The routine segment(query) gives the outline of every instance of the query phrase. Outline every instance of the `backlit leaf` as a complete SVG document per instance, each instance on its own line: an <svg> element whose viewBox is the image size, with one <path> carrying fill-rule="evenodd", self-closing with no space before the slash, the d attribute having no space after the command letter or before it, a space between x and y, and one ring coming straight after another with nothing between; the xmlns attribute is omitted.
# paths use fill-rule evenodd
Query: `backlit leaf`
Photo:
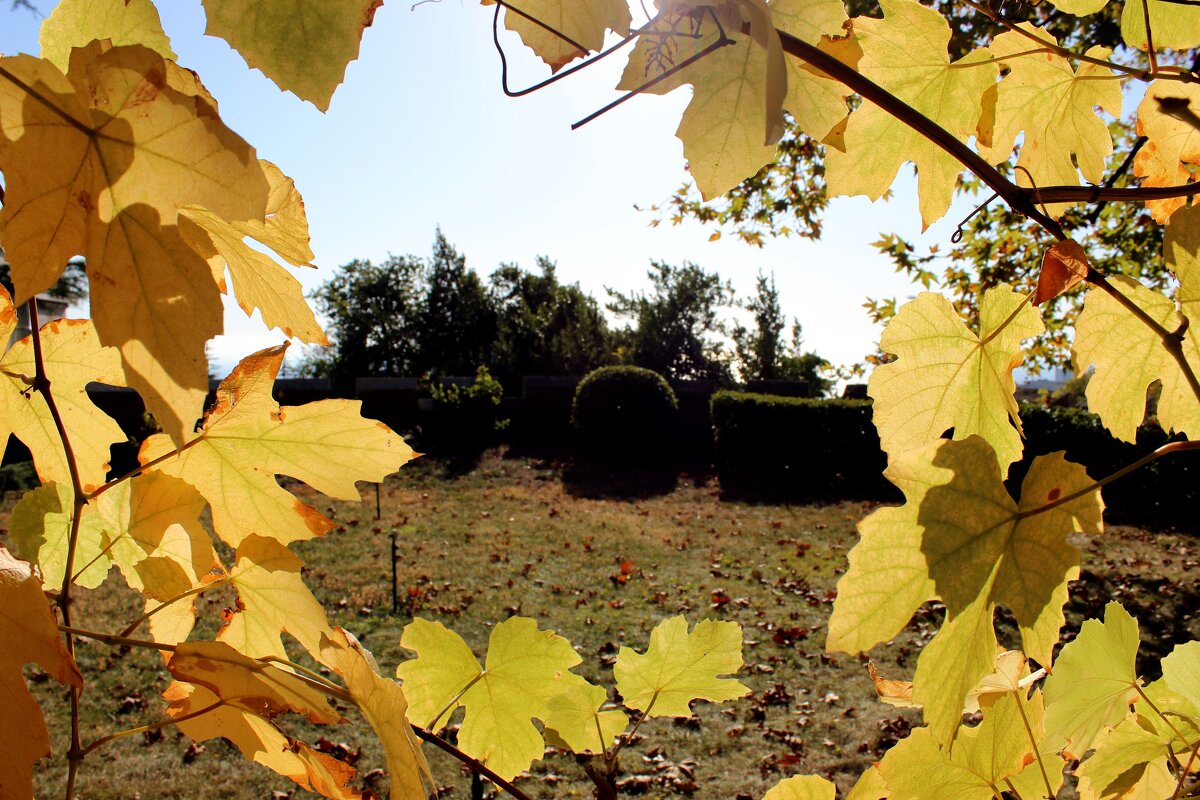
<svg viewBox="0 0 1200 800"><path fill-rule="evenodd" d="M1146 29L1147 13L1154 47L1157 51L1164 48L1185 49L1200 45L1200 8L1167 0L1126 0L1121 17L1121 35L1127 45L1145 51L1149 47Z"/></svg>
<svg viewBox="0 0 1200 800"><path fill-rule="evenodd" d="M706 200L722 195L775 158L775 145L782 133L782 104L786 90L786 63L768 11L761 0L727 1L717 6L694 8L687 4L667 4L651 30L641 35L617 88L632 91L694 57L699 58L644 91L661 95L687 84L693 85L693 96L677 130L697 186ZM721 30L730 34L729 43L700 57L701 52L721 41ZM655 31L693 30L699 34L695 39ZM749 26L750 34L740 34L743 23Z"/></svg>
<svg viewBox="0 0 1200 800"><path fill-rule="evenodd" d="M1090 267L1086 253L1079 244L1069 238L1055 243L1044 253L1037 286L1031 301L1032 305L1040 305L1068 291L1086 278Z"/></svg>
<svg viewBox="0 0 1200 800"><path fill-rule="evenodd" d="M302 481L325 494L342 499L359 500L356 480L380 481L413 457L413 451L402 438L380 423L360 417L360 401L331 399L283 409L271 398L272 386L283 360L286 345L263 350L244 359L218 389L216 404L207 412L201 431L177 450L165 435L149 437L138 455L143 464L166 457L154 468L188 481L209 501L216 533L230 545L238 546L248 531L286 543L322 535L334 523L278 485L274 476L281 473Z"/></svg>
<svg viewBox="0 0 1200 800"><path fill-rule="evenodd" d="M25 663L36 662L59 683L82 688L83 680L73 660L68 653L42 590L41 582L33 575L29 564L15 558L0 546L0 639L5 643L0 649L0 695L5 701L0 707L0 797L26 798L34 796L32 777L35 762L51 753L50 741L40 708L29 692L22 671Z"/></svg>
<svg viewBox="0 0 1200 800"><path fill-rule="evenodd" d="M1093 619L1084 621L1077 638L1064 647L1045 686L1047 714L1047 744L1064 749L1077 759L1090 749L1105 728L1115 726L1130 715L1130 704L1138 695L1135 662L1139 641L1137 622L1117 602L1110 602L1105 609L1104 622Z"/></svg>
<svg viewBox="0 0 1200 800"><path fill-rule="evenodd" d="M1080 797L1101 800L1125 797L1130 785L1147 781L1167 787L1168 792L1174 789L1174 781L1167 782L1156 780L1157 773L1167 773L1168 736L1166 740L1139 725L1135 716L1129 716L1114 727L1101 733L1094 743L1096 749L1077 769Z"/></svg>
<svg viewBox="0 0 1200 800"><path fill-rule="evenodd" d="M114 46L131 45L142 45L157 52L167 59L176 60L152 0L60 0L41 26L39 37L42 58L51 62L65 73L68 69L71 50L76 47L84 47L98 39L108 39Z"/></svg>
<svg viewBox="0 0 1200 800"><path fill-rule="evenodd" d="M628 3L623 0L592 0L588 2L577 0L515 0L505 11L505 27L519 35L524 43L555 71L590 51L598 51L603 48L605 32L610 29L622 37L629 34L631 18ZM516 12L514 8L547 25L585 48L581 50L559 36ZM492 0L483 0L483 5L493 5Z"/></svg>
<svg viewBox="0 0 1200 800"><path fill-rule="evenodd" d="M1183 185L1194 180L1192 170L1200 165L1200 131L1186 121L1164 113L1160 103L1165 99L1187 102L1192 111L1200 113L1200 86L1174 81L1157 80L1149 85L1138 108L1136 132L1148 140L1135 156L1133 167L1134 174L1143 178L1141 185L1145 187L1165 187ZM1150 201L1145 202L1158 222L1165 223L1174 211L1185 206L1186 197ZM1200 15L1200 7L1192 12ZM1130 0L1131 5L1137 4L1137 0Z"/></svg>
<svg viewBox="0 0 1200 800"><path fill-rule="evenodd" d="M676 616L659 623L652 632L646 652L642 655L627 647L621 647L613 670L617 687L627 707L642 711L649 717L686 717L691 715L689 702L699 699L722 702L744 696L750 690L735 679L719 677L736 673L742 666L742 628L737 622L701 620L690 633L684 616Z"/></svg>
<svg viewBox="0 0 1200 800"><path fill-rule="evenodd" d="M602 687L589 684L582 684L571 688L551 699L548 704L548 717L545 722L548 742L555 737L573 753L603 753L612 746L614 740L626 727L629 720L622 710L600 711L601 707L607 699L607 693Z"/></svg>
<svg viewBox="0 0 1200 800"><path fill-rule="evenodd" d="M283 90L290 91L325 111L337 86L343 81L347 65L358 57L361 38L383 0L204 0L207 23L206 34L224 39L240 53L250 67L258 68Z"/></svg>
<svg viewBox="0 0 1200 800"><path fill-rule="evenodd" d="M1068 60L1054 53L1029 53L1036 44L1020 32L1012 31L997 35L988 50L1010 72L999 82L991 147L980 147L980 155L992 162L1006 162L1019 135L1024 133L1017 164L1033 175L1019 169L1014 174L1015 182L1023 186L1076 185L1082 180L1095 184L1103 180L1106 161L1112 153L1112 140L1105 122L1097 114L1097 107L1119 117L1121 111L1122 93L1119 79L1109 69L1081 61L1077 72ZM1052 46L1059 45L1053 35L1024 22L1021 29ZM1091 58L1106 59L1111 51L1096 46L1087 52ZM1049 214L1059 216L1069 204L1048 205Z"/></svg>
<svg viewBox="0 0 1200 800"><path fill-rule="evenodd" d="M194 76L141 45L113 48L97 43L72 51L70 72L65 77L52 63L24 55L0 59L0 161L4 166L6 197L0 213L0 232L20 302L52 286L71 256L86 255L94 320L102 344L120 348L130 386L136 387L161 426L179 442L198 416L208 386L203 344L222 329L222 308L207 265L181 240L176 225L179 208L195 203L226 219L262 218L268 187L252 148L221 123L208 96L199 94Z"/></svg>
<svg viewBox="0 0 1200 800"><path fill-rule="evenodd" d="M950 39L950 26L937 11L924 7L914 0L882 0L883 20L861 17L854 20L854 34L864 51L858 71L965 142L975 134L982 111L982 95L997 81L998 69L985 50L976 51L951 64L946 48ZM962 164L925 137L867 101L849 116L845 137L845 152L828 151L826 180L831 195L865 195L876 201L887 191L904 162L914 162L918 173L919 207L924 228L940 218L949 207Z"/></svg>
<svg viewBox="0 0 1200 800"><path fill-rule="evenodd" d="M251 534L243 539L237 550L235 566L230 570L229 579L238 591L238 606L218 635L220 640L231 645L240 652L255 658L266 656L287 657L279 634L286 632L295 637L315 659L320 656L322 638L332 634L324 611L303 581L301 574L302 561L285 546L269 538Z"/></svg>
<svg viewBox="0 0 1200 800"><path fill-rule="evenodd" d="M229 705L221 705L205 714L175 723L176 727L193 741L202 742L217 738L227 739L248 759L264 766L292 780L301 787L338 800L357 800L361 793L346 784L356 775L352 767L289 737L267 719L249 711ZM162 694L170 704L165 712L170 717L177 718L200 711L219 702L220 698L206 687L173 681Z"/></svg>
<svg viewBox="0 0 1200 800"><path fill-rule="evenodd" d="M513 617L496 625L490 635L485 665L482 669L463 640L439 623L418 619L406 626L400 642L402 647L418 654L416 658L402 663L396 668L410 702L408 717L414 724L436 728L446 723L448 715L436 716L445 709L447 715L460 705L467 710L458 735L458 745L464 752L481 761L508 780L542 757L545 741L532 719L546 720L551 714L550 701L567 690L587 685L584 679L568 670L582 661L566 639L539 628L533 619Z"/></svg>
<svg viewBox="0 0 1200 800"><path fill-rule="evenodd" d="M773 787L763 796L762 800L834 800L836 793L836 786L827 779L810 775L790 777L781 781Z"/></svg>
<svg viewBox="0 0 1200 800"><path fill-rule="evenodd" d="M1162 660L1161 665L1164 679L1171 690L1180 695L1196 709L1200 709L1200 642L1194 641L1176 645L1170 654Z"/></svg>
<svg viewBox="0 0 1200 800"><path fill-rule="evenodd" d="M1023 361L1022 341L1045 331L1038 312L1028 304L1027 298L1005 287L995 287L984 293L979 310L981 329L978 335L968 329L943 295L926 291L902 307L885 329L879 347L898 358L872 371L867 391L874 400L873 416L883 450L893 458L905 451L937 439L953 427L956 441L979 434L993 446L1005 474L1010 464L1020 458L1023 450L1012 370Z"/></svg>
<svg viewBox="0 0 1200 800"><path fill-rule="evenodd" d="M46 483L26 493L13 509L10 525L10 532L22 557L38 565L46 588L56 590L61 587L65 574L74 506L70 484ZM97 525L86 524L95 520L94 515L85 515L80 522L72 571L77 577L76 583L87 588L94 588L104 581L112 561L103 555L105 544L103 533Z"/></svg>
<svg viewBox="0 0 1200 800"><path fill-rule="evenodd" d="M858 525L862 540L850 552L850 568L838 583L838 602L830 619L827 649L856 653L895 636L924 601L940 598L947 606L947 623L921 655L914 680L914 701L923 705L932 734L941 741L949 741L957 729L966 696L994 665L996 642L992 619L996 604L1006 605L1016 618L1026 653L1043 664L1049 664L1061 625L1068 581L1078 574L1079 552L1065 540L1072 531L1100 532L1103 505L1095 491L1046 508L1092 485L1082 467L1065 461L1062 452L1036 458L1023 483L1020 503L1013 502L1002 482L993 451L983 439L974 436L962 441L939 441L893 458L885 475L904 492L907 502L903 507L879 509Z"/></svg>

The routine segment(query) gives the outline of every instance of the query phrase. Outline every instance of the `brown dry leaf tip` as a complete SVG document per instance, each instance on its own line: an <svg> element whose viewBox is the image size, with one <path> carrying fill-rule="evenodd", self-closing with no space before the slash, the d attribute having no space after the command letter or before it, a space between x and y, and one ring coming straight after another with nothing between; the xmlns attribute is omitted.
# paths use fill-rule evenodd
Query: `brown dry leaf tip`
<svg viewBox="0 0 1200 800"><path fill-rule="evenodd" d="M1085 279L1090 266L1086 253L1081 245L1069 238L1055 243L1044 255L1037 286L1031 301L1033 305L1039 305L1064 293Z"/></svg>
<svg viewBox="0 0 1200 800"><path fill-rule="evenodd" d="M874 685L878 698L882 701L898 707L912 707L916 705L912 699L912 683L908 681L903 681L885 678L879 674L873 662L868 662L867 666L870 677Z"/></svg>

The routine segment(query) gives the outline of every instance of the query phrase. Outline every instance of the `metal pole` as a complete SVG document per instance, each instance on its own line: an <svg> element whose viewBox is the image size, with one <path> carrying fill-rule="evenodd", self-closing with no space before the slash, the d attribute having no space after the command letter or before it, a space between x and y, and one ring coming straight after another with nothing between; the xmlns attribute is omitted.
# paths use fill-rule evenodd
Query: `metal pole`
<svg viewBox="0 0 1200 800"><path fill-rule="evenodd" d="M398 585L397 566L398 556L397 531L393 528L390 533L391 549L391 576L392 612L394 616L399 613Z"/></svg>
<svg viewBox="0 0 1200 800"><path fill-rule="evenodd" d="M382 519L381 518L380 487L379 483L375 483L376 516L376 520Z"/></svg>

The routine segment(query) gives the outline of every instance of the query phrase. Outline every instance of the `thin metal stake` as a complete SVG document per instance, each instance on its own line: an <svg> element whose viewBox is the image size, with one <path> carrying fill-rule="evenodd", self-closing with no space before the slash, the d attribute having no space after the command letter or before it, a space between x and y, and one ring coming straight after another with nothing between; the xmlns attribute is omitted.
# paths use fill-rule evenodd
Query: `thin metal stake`
<svg viewBox="0 0 1200 800"><path fill-rule="evenodd" d="M375 484L376 516L376 520L382 519L381 518L380 485L377 483Z"/></svg>
<svg viewBox="0 0 1200 800"><path fill-rule="evenodd" d="M393 528L390 533L391 549L391 570L392 584L391 588L392 600L392 612L394 616L399 613L398 583L397 570L398 553L397 538L397 531Z"/></svg>

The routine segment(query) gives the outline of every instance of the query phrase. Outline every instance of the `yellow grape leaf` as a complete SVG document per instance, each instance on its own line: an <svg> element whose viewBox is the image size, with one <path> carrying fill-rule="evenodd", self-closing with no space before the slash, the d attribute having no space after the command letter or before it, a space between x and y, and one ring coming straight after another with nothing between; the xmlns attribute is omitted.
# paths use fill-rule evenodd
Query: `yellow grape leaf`
<svg viewBox="0 0 1200 800"><path fill-rule="evenodd" d="M955 733L967 695L994 666L996 641L991 619L997 603L1007 606L1016 618L1026 653L1041 663L1049 665L1062 621L1068 581L1078 575L1079 553L1065 538L1073 531L1100 533L1103 503L1094 491L1047 509L1043 507L1093 485L1081 466L1064 461L1061 451L1035 459L1022 485L1020 504L1013 501L1004 486L992 448L978 436L961 441L939 441L893 458L885 475L904 492L907 502L903 507L879 509L858 525L862 540L850 552L850 567L838 584L838 600L829 624L827 650L859 653L897 634L924 601L940 598L947 606L947 622L921 655L914 680L914 701L924 706L927 724L942 742Z"/></svg>
<svg viewBox="0 0 1200 800"><path fill-rule="evenodd" d="M1163 678L1170 690L1181 696L1196 709L1200 710L1200 642L1193 641L1176 645L1170 654L1161 661Z"/></svg>
<svg viewBox="0 0 1200 800"><path fill-rule="evenodd" d="M1200 402L1192 392L1184 373L1162 344L1157 334L1100 288L1094 288L1086 296L1083 310L1077 319L1073 355L1076 371L1081 375L1091 366L1095 367L1085 392L1090 410L1098 415L1104 425L1116 438L1131 442L1135 441L1137 429L1146 416L1147 391L1154 381L1162 381L1156 417L1164 430L1186 433L1190 439L1200 435ZM1112 276L1108 280L1114 288L1167 330L1177 330L1183 320L1172 300L1125 276ZM1200 332L1189 327L1182 344L1184 356L1194 372L1200 369Z"/></svg>
<svg viewBox="0 0 1200 800"><path fill-rule="evenodd" d="M1059 10L1077 16L1088 16L1099 11L1107 4L1108 0L1053 0L1052 4Z"/></svg>
<svg viewBox="0 0 1200 800"><path fill-rule="evenodd" d="M144 441L139 457L144 465L157 461L155 469L179 477L193 485L210 503L215 531L226 543L237 547L249 532L285 543L319 536L331 528L334 523L278 485L274 476L279 473L298 479L324 494L347 500L360 500L355 484L358 480L380 481L415 456L403 439L383 424L360 417L360 401L330 399L282 409L272 398L272 387L287 348L283 344L246 357L218 387L215 405L206 413L201 431L177 450L167 436L155 435Z"/></svg>
<svg viewBox="0 0 1200 800"><path fill-rule="evenodd" d="M250 67L259 69L280 88L312 103L322 111L328 110L333 93L344 78L347 65L358 57L361 39L383 0L203 0L207 21L206 34L224 39L240 53Z"/></svg>
<svg viewBox="0 0 1200 800"><path fill-rule="evenodd" d="M892 458L907 450L927 444L953 428L956 441L979 434L994 447L1005 475L1010 464L1021 459L1023 448L1012 371L1023 361L1022 341L1045 331L1037 310L1028 304L1026 297L1006 287L995 287L984 292L979 309L981 331L977 335L968 329L944 295L927 291L903 306L885 328L879 347L898 358L873 370L867 391L874 400L873 415L883 449Z"/></svg>
<svg viewBox="0 0 1200 800"><path fill-rule="evenodd" d="M1027 690L1029 686L1046 676L1046 672L1043 668L1031 673L1024 654L1019 651L998 651L996 658L995 671L984 676L976 687L967 694L962 713L974 713L984 706L990 706L1003 694ZM883 702L902 708L919 708L912 695L913 683L908 681L889 679L879 674L872 662L868 662L868 671L879 699Z"/></svg>
<svg viewBox="0 0 1200 800"><path fill-rule="evenodd" d="M248 759L264 766L292 780L301 787L338 800L358 800L360 793L346 784L357 774L352 767L287 736L269 720L249 711L229 705L221 705L198 716L176 722L176 727L193 741L201 742L217 738L227 739ZM170 704L166 710L168 716L177 719L202 711L219 702L221 698L203 686L172 681L162 695Z"/></svg>
<svg viewBox="0 0 1200 800"><path fill-rule="evenodd" d="M518 0L506 3L505 27L519 35L522 41L556 72L572 60L603 48L606 30L611 30L623 37L629 35L631 19L628 3L623 0ZM584 48L579 48L557 35L516 12L514 8L552 28ZM495 0L483 0L483 5L493 5Z"/></svg>
<svg viewBox="0 0 1200 800"><path fill-rule="evenodd" d="M482 669L463 639L439 623L417 619L405 627L400 643L403 648L417 653L417 658L400 663L396 673L402 681L410 704L407 717L415 724L435 729L445 722L456 707L465 707L466 714L458 735L459 748L480 760L505 779L510 779L542 757L545 741L531 719L546 720L550 713L550 700L567 690L587 684L584 679L568 670L582 660L567 640L549 631L539 630L534 619L513 617L496 625L490 634L486 662Z"/></svg>
<svg viewBox="0 0 1200 800"><path fill-rule="evenodd" d="M1047 744L1064 750L1075 758L1082 757L1105 728L1116 726L1130 714L1130 705L1138 696L1138 680L1135 663L1139 643L1138 624L1116 601L1106 605L1104 622L1094 619L1084 621L1077 637L1063 648L1045 685Z"/></svg>
<svg viewBox="0 0 1200 800"><path fill-rule="evenodd" d="M1168 48L1180 50L1200 46L1200 8L1167 0L1126 0L1121 17L1121 32L1123 40L1128 46L1145 51L1149 46L1146 30L1146 16L1148 12L1153 47L1157 50Z"/></svg>
<svg viewBox="0 0 1200 800"><path fill-rule="evenodd" d="M332 633L323 609L304 582L301 573L302 561L285 546L272 539L250 534L239 545L229 579L238 591L238 606L218 634L218 639L231 645L240 652L255 658L267 656L287 657L280 634L287 631L315 658L320 656L322 637Z"/></svg>
<svg viewBox="0 0 1200 800"><path fill-rule="evenodd" d="M727 0L716 7L695 8L690 3L669 4L638 41L617 88L632 91L697 57L694 61L644 91L663 95L685 84L693 85L693 96L676 131L697 186L705 200L722 195L775 158L775 145L783 131L782 105L786 89L786 61L769 12L761 0L747 0L741 3ZM697 38L677 36L678 30L695 30ZM717 47L723 29L731 43ZM743 23L750 26L750 34L740 34ZM717 49L701 56L712 45Z"/></svg>
<svg viewBox="0 0 1200 800"><path fill-rule="evenodd" d="M1138 724L1137 716L1130 716L1112 728L1102 732L1094 743L1095 751L1085 759L1076 772L1079 782L1080 797L1107 800L1125 797L1131 785L1146 781L1165 786L1168 796L1174 788L1175 780L1164 783L1156 779L1160 772L1169 776L1167 769L1167 758L1171 735L1164 738Z"/></svg>
<svg viewBox="0 0 1200 800"><path fill-rule="evenodd" d="M736 673L742 665L742 628L737 622L701 620L690 633L684 616L677 616L660 622L652 632L646 653L639 654L629 647L621 647L614 668L617 687L628 708L642 711L646 717L686 717L691 715L689 702L699 699L722 702L744 696L750 690L735 679L718 676Z"/></svg>
<svg viewBox="0 0 1200 800"><path fill-rule="evenodd" d="M195 623L194 597L176 600L179 595L219 579L223 572L208 534L198 522L205 503L193 487L181 480L163 473L151 472L117 484L91 501L87 509L98 518L92 523L99 527L113 563L119 567L128 585L146 596L146 611L155 610L148 624L154 641L174 644L186 639ZM158 610L167 601L175 601Z"/></svg>
<svg viewBox="0 0 1200 800"><path fill-rule="evenodd" d="M763 796L762 800L834 800L836 793L836 786L827 779L812 775L790 777L780 781Z"/></svg>
<svg viewBox="0 0 1200 800"><path fill-rule="evenodd" d="M102 347L91 321L59 319L44 325L41 330L45 371L51 385L51 392L69 438L84 491L92 491L104 483L109 467L110 445L128 440L117 423L93 405L86 392L87 384L93 382L119 386L126 384L119 354L115 349ZM56 481L69 485L71 477L58 430L43 396L31 390L28 382L36 373L32 337L25 337L12 346L0 361L0 437L5 440L11 431L30 449L40 479L45 482ZM10 337L14 319L8 295L0 286L0 337Z"/></svg>
<svg viewBox="0 0 1200 800"><path fill-rule="evenodd" d="M310 343L325 344L329 343L306 300L301 283L272 258L248 246L243 239L248 237L270 247L293 266L312 267L308 225L303 202L292 181L270 162L260 161L271 189L264 220L228 221L202 207L190 206L180 210L180 232L192 248L209 262L215 280L223 293L227 292L224 275L228 267L239 305L249 317L258 308L267 327L278 327L288 336Z"/></svg>
<svg viewBox="0 0 1200 800"><path fill-rule="evenodd" d="M1170 270L1174 273L1179 282L1176 299L1184 315L1194 322L1200 322L1200 208L1193 206L1178 210L1172 217L1165 233L1164 244L1165 261ZM1189 325L1188 336L1195 343L1195 334Z"/></svg>
<svg viewBox="0 0 1200 800"><path fill-rule="evenodd" d="M985 715L981 724L961 731L952 750L940 744L935 734L928 728L918 728L888 751L877 765L894 800L986 800L1000 796L1006 789L1005 780L1020 773L1034 753L1026 726L1026 720L1036 735L1040 733L1043 712L1040 694L1028 700L1018 693L1005 694Z"/></svg>
<svg viewBox="0 0 1200 800"><path fill-rule="evenodd" d="M80 253L87 258L94 321L102 343L121 349L129 384L139 391L161 426L178 442L193 425L207 390L207 367L203 344L222 329L222 306L208 266L183 242L175 225L180 207L196 203L227 219L262 218L268 187L252 148L222 125L208 97L194 93L195 78L156 52L140 46L109 48L105 42L74 50L66 77L50 62L25 56L0 59L0 162L5 165L6 201L0 213L0 232L20 301L52 286L69 258Z"/></svg>
<svg viewBox="0 0 1200 800"><path fill-rule="evenodd" d="M854 20L854 33L864 51L858 67L861 73L964 142L975 135L982 112L982 96L998 79L998 66L988 62L987 50L978 50L951 64L947 52L951 30L939 12L922 6L915 0L881 0L883 20L859 17ZM917 169L920 214L925 228L944 215L950 205L956 181L963 168L959 162L921 134L867 101L848 118L844 153L835 149L828 152L826 177L830 196L863 194L876 201L888 190L904 162L913 162Z"/></svg>
<svg viewBox="0 0 1200 800"><path fill-rule="evenodd" d="M548 716L545 721L547 741L565 747L578 754L589 753L601 754L611 747L615 738L623 732L629 722L626 714L620 710L600 711L607 698L607 692L600 686L585 683L573 687L551 699L548 704Z"/></svg>
<svg viewBox="0 0 1200 800"><path fill-rule="evenodd" d="M799 129L819 140L823 140L848 113L847 97L853 92L798 58L787 58L787 93L783 104ZM848 19L844 4L839 0L774 0L770 6L776 28L822 49L855 68L861 55L859 44L844 29Z"/></svg>
<svg viewBox="0 0 1200 800"><path fill-rule="evenodd" d="M433 786L433 777L418 740L406 719L408 707L404 691L395 681L382 677L373 658L350 633L338 627L330 637L323 637L321 645L321 660L341 676L355 702L384 744L391 781L391 799L396 800L409 800L420 797L428 797Z"/></svg>
<svg viewBox="0 0 1200 800"><path fill-rule="evenodd" d="M1148 86L1142 101L1138 106L1136 131L1138 135L1147 137L1147 141L1134 158L1133 171L1136 176L1143 178L1141 185L1145 187L1168 187L1186 184L1193 180L1193 170L1200 166L1200 131L1186 121L1162 112L1160 101L1165 99L1186 101L1194 112L1200 110L1200 86L1174 81L1158 80ZM1187 197L1147 201L1146 205L1158 222L1165 223L1176 210L1186 205Z"/></svg>
<svg viewBox="0 0 1200 800"><path fill-rule="evenodd" d="M289 711L303 714L311 723L332 724L344 721L329 703L328 695L313 686L311 682L270 664L247 657L222 642L205 641L179 644L167 664L167 668L177 680L203 686L218 696L223 703L269 719Z"/></svg>
<svg viewBox="0 0 1200 800"><path fill-rule="evenodd" d="M27 492L13 509L9 527L11 537L18 547L20 555L38 566L46 589L57 590L61 587L65 574L73 509L72 490L69 484L47 483ZM94 589L106 579L111 561L104 552L104 536L93 515L85 513L80 522L72 571L77 577L75 584Z"/></svg>
<svg viewBox="0 0 1200 800"><path fill-rule="evenodd" d="M144 45L174 62L177 58L163 29L158 12L151 0L60 0L41 27L39 37L42 58L48 60L64 72L68 71L71 49L83 47L98 39L108 39L114 46L131 45Z"/></svg>
<svg viewBox="0 0 1200 800"><path fill-rule="evenodd" d="M878 768L876 763L864 770L845 800L889 800L890 792Z"/></svg>
<svg viewBox="0 0 1200 800"><path fill-rule="evenodd" d="M1106 160L1113 153L1112 140L1105 122L1097 114L1097 108L1120 117L1122 98L1120 80L1109 69L1082 61L1077 73L1068 60L1054 53L1029 53L1035 45L1026 35L1011 30L996 36L988 50L1010 72L998 83L994 125L991 146L978 148L981 156L993 163L1007 162L1018 135L1024 133L1017 164L1033 174L1017 169L1014 178L1020 186L1078 185L1080 172L1087 183L1098 184L1103 180ZM1018 27L1053 47L1058 45L1055 36L1026 22ZM1104 48L1094 47L1086 51L1089 57L1104 59L1112 52ZM1053 216L1060 216L1070 204L1053 204L1046 209Z"/></svg>
<svg viewBox="0 0 1200 800"><path fill-rule="evenodd" d="M30 565L13 557L4 547L0 546L0 640L5 643L0 649L0 694L4 699L0 719L0 798L33 797L32 775L35 762L51 754L50 740L40 708L29 692L22 670L25 663L36 662L59 683L82 688L83 680L72 658L67 652L39 580L33 575Z"/></svg>

